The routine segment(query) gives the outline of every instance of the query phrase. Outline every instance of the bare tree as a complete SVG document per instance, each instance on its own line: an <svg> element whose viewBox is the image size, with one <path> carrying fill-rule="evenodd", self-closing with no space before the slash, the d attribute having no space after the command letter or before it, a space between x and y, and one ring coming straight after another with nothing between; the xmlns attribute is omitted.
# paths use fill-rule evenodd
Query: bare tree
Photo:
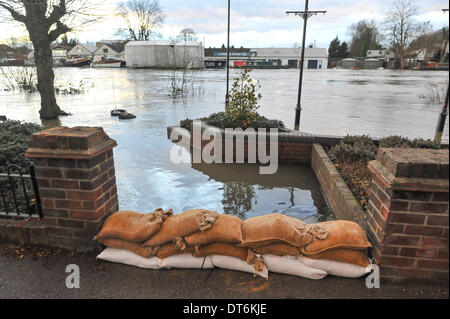
<svg viewBox="0 0 450 319"><path fill-rule="evenodd" d="M411 42L421 35L431 30L431 25L429 21L428 22L420 23L414 18L417 14L419 9L414 0L394 0L391 4L391 10L385 19L384 26L387 38L389 41L397 59L399 60L401 69L405 68L405 57L407 53L407 49Z"/></svg>
<svg viewBox="0 0 450 319"><path fill-rule="evenodd" d="M127 26L126 32L128 33L130 39L136 41L146 41L150 39L153 34L155 29L163 23L165 16L159 4L159 0L128 0L119 4L118 13L123 19Z"/></svg>
<svg viewBox="0 0 450 319"><path fill-rule="evenodd" d="M34 48L34 58L37 72L38 88L41 98L40 118L45 119L51 119L56 118L60 115L67 115L67 113L61 110L56 101L54 83L53 60L52 55L51 44L55 41L62 35L73 30L75 21L81 25L98 20L98 18L89 14L88 0L9 0L5 1L0 1L0 7L3 18L8 18L21 23L25 25Z"/></svg>

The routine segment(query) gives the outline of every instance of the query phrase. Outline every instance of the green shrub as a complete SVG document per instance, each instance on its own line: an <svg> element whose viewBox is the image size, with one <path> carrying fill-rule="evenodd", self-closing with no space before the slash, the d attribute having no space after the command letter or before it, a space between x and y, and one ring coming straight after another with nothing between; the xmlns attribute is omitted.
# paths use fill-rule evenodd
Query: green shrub
<svg viewBox="0 0 450 319"><path fill-rule="evenodd" d="M439 149L440 147L439 143L436 143L432 140L428 139L426 140L421 138L417 138L412 140L399 136L391 136L384 138L379 141L379 147L392 148L416 148L435 149Z"/></svg>
<svg viewBox="0 0 450 319"><path fill-rule="evenodd" d="M257 111L259 107L258 102L262 97L261 94L256 92L260 85L258 85L256 81L252 80L249 75L250 71L249 69L244 69L239 77L236 77L229 94L227 108L226 110L227 116L233 120L233 122L241 122L241 127L246 127L259 116L258 115Z"/></svg>
<svg viewBox="0 0 450 319"><path fill-rule="evenodd" d="M363 160L367 161L375 159L377 151L377 147L370 137L365 135L359 136L351 136L347 135L347 136L343 138L339 144L330 148L328 154L332 161L336 162L351 161L356 161Z"/></svg>
<svg viewBox="0 0 450 319"><path fill-rule="evenodd" d="M43 129L43 127L37 124L9 120L0 124L0 172L6 172L6 167L10 164L16 164L23 167L27 166L29 162L25 157L25 151L30 147L30 135Z"/></svg>

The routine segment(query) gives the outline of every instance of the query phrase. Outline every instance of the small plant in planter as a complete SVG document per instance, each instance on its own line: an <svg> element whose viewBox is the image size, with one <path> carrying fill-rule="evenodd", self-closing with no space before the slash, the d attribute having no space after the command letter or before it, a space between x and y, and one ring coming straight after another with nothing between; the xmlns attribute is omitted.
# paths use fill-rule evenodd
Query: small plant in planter
<svg viewBox="0 0 450 319"><path fill-rule="evenodd" d="M244 128L250 125L252 121L256 120L259 116L257 111L260 106L258 103L262 96L257 90L260 86L257 81L251 79L249 75L250 71L249 69L244 69L239 77L236 77L229 93L226 109L226 115L235 122L239 122L243 128Z"/></svg>

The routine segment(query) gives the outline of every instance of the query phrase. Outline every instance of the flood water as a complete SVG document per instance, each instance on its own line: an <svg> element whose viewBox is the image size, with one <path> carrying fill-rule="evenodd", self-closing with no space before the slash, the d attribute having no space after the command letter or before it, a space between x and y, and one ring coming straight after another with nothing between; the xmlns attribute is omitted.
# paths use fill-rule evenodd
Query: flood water
<svg viewBox="0 0 450 319"><path fill-rule="evenodd" d="M311 222L327 219L330 213L310 166L280 165L276 175L259 175L257 165L240 164L236 165L173 164L168 157L173 144L167 139L166 126L177 125L181 119L204 117L211 113L224 110L225 70L206 70L191 73L190 91L185 97L174 99L168 96L171 72L160 70L96 69L58 68L56 74L58 83L71 82L75 84L83 80L88 87L92 82L95 86L82 95L58 95L58 101L62 109L73 114L58 121L46 122L46 126L64 125L69 126L85 125L90 126L102 126L110 137L116 140L119 146L114 149L120 209L128 209L143 212L151 211L159 207L174 209L175 213L194 208L205 208L236 215L243 218L274 212L284 213ZM448 72L395 71L387 70L328 70L307 71L304 76L302 107L301 130L310 133L335 135L356 134L367 134L377 138L393 134L411 137L433 138L438 116L442 107L438 105L427 106L417 95L425 93L430 85L445 85L448 80ZM264 116L284 121L287 127L293 127L298 83L298 70L253 70L251 76L260 81L262 97L260 112ZM0 114L12 119L39 123L40 95L0 91ZM127 109L138 117L134 120L122 121L110 116L109 111L115 107ZM448 142L448 120L443 140ZM231 77L239 72L231 69Z"/></svg>

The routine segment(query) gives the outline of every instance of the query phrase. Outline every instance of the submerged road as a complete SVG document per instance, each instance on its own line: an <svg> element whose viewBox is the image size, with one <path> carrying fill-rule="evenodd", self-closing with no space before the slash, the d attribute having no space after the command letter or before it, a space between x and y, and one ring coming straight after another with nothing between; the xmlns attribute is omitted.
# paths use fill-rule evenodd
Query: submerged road
<svg viewBox="0 0 450 319"><path fill-rule="evenodd" d="M97 261L94 255L74 255L63 252L53 253L42 251L32 251L16 249L15 246L0 244L0 298L116 298L205 299L227 298L296 299L306 298L310 299L329 298L387 298L391 299L402 298L448 298L448 282L433 284L419 282L397 283L381 283L380 289L370 289L366 288L364 279L352 279L329 276L319 280L314 280L279 274L269 273L269 281L259 277L254 278L251 274L215 268L211 270L177 269L165 270L150 270L119 264ZM67 289L65 282L68 275L65 271L68 264L77 264L80 269L80 288Z"/></svg>

